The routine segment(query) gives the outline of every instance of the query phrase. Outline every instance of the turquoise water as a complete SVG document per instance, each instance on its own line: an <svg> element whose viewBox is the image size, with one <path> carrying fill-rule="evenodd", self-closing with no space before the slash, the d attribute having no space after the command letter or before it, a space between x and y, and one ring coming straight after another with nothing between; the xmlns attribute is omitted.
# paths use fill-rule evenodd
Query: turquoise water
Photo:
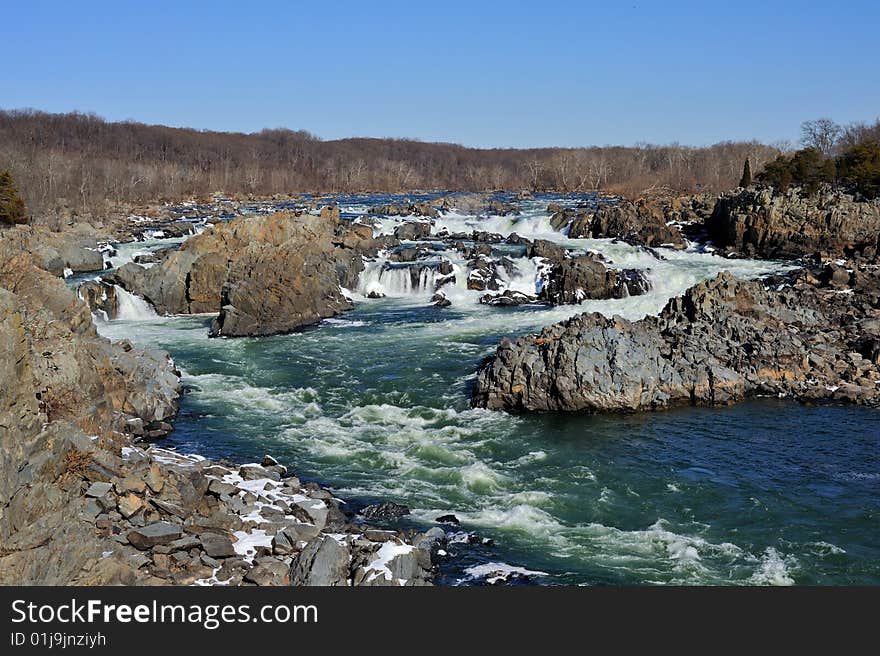
<svg viewBox="0 0 880 656"><path fill-rule="evenodd" d="M669 253L669 260L657 261L639 249L606 241L576 241L555 237L570 247L599 249L618 264L649 269L655 290L647 296L558 308L493 309L476 304L472 293L451 289L452 308L432 308L422 290L398 290L387 280L389 298L366 301L354 290L356 310L300 333L260 339L208 340L206 317L160 318L143 311L100 326L102 333L168 349L184 372L188 390L170 443L182 450L249 462L269 452L300 475L330 485L354 506L381 499L405 503L413 509L413 523L427 528L439 514L455 513L464 529L495 541L489 546L452 545L441 582L468 582L467 567L499 561L534 571L533 581L546 584L815 584L880 583L880 548L876 540L880 506L880 417L875 410L804 406L775 399L761 399L724 409L682 409L656 414L599 416L569 415L517 416L469 408L468 398L476 367L504 335L520 334L587 309L636 318L659 310L668 297L726 267L748 277L779 268L772 263L724 260L699 252Z"/></svg>

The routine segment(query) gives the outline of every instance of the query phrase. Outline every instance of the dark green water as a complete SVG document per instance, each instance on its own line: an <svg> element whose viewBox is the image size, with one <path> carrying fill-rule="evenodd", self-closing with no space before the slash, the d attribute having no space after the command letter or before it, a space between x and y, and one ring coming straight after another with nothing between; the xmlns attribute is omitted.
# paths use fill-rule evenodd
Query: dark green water
<svg viewBox="0 0 880 656"><path fill-rule="evenodd" d="M392 499L410 504L426 523L441 513L455 512L466 528L496 539L495 549L464 556L463 566L483 557L549 573L547 583L880 583L880 548L876 540L880 508L880 416L873 410L828 407L810 408L779 400L758 400L728 409L681 409L665 413L624 416L514 416L467 408L468 384L475 364L498 335L443 334L448 314L386 301L354 311L344 321L295 335L254 340L207 340L203 320L176 319L130 326L128 333L172 351L192 387L170 442L184 450L248 461L270 452L301 474L334 485L343 497Z"/></svg>

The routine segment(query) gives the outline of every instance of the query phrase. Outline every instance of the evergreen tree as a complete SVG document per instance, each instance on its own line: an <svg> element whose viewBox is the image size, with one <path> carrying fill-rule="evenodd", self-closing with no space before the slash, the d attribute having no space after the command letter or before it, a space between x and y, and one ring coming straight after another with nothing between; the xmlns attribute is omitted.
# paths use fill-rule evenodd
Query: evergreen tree
<svg viewBox="0 0 880 656"><path fill-rule="evenodd" d="M837 161L837 169L841 180L869 199L880 197L880 141L869 141L856 145L844 151Z"/></svg>
<svg viewBox="0 0 880 656"><path fill-rule="evenodd" d="M27 223L27 218L25 205L13 180L10 172L7 170L0 173L0 224L6 224L10 225Z"/></svg>
<svg viewBox="0 0 880 656"><path fill-rule="evenodd" d="M751 172L750 161L747 157L744 164L742 176L739 185L740 187L745 188L751 186L752 182L752 177Z"/></svg>

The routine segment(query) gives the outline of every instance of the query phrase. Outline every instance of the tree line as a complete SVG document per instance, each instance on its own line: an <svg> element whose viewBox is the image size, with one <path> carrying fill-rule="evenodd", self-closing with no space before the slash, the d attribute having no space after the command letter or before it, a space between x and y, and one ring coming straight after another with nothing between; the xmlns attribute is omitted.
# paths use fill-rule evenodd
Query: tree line
<svg viewBox="0 0 880 656"><path fill-rule="evenodd" d="M8 169L15 178L31 214L51 211L60 205L83 213L107 211L123 204L205 197L213 193L259 195L313 192L403 192L421 189L481 191L495 189L577 191L599 190L633 196L652 189L666 188L683 192L719 192L737 185L746 157L757 170L778 154L779 149L756 142L725 142L706 147L639 145L631 147L508 149L474 149L452 144L400 139L354 138L324 141L305 131L273 129L250 134L208 131L124 122L110 122L90 113L53 114L32 110L0 111L0 170Z"/></svg>
<svg viewBox="0 0 880 656"><path fill-rule="evenodd" d="M772 186L784 192L793 185L801 188L811 195L817 193L822 184L835 184L868 199L880 198L880 120L872 124L858 123L845 127L839 126L828 118L802 123L802 143L805 147L792 153L782 153L768 163L757 177L758 181Z"/></svg>

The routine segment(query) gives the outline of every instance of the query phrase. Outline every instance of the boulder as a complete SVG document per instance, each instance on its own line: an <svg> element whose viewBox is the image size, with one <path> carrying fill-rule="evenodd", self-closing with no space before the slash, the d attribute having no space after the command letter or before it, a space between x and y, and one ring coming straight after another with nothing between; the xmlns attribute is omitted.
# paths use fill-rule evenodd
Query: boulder
<svg viewBox="0 0 880 656"><path fill-rule="evenodd" d="M623 199L610 203L602 203L590 217L587 213L582 213L574 218L570 226L568 236L572 238L592 237L597 238L615 238L634 244L650 246L667 246L675 248L684 248L686 244L680 230L670 223L672 219L668 205L660 200L643 198L634 202Z"/></svg>
<svg viewBox="0 0 880 656"><path fill-rule="evenodd" d="M331 536L321 535L311 540L293 562L290 568L290 584L296 586L350 586L350 577L349 564L351 557L350 549L347 544Z"/></svg>
<svg viewBox="0 0 880 656"><path fill-rule="evenodd" d="M128 542L140 550L146 550L156 546L168 544L180 538L182 534L182 530L180 526L163 521L159 521L148 525L144 527L133 529L128 533Z"/></svg>
<svg viewBox="0 0 880 656"><path fill-rule="evenodd" d="M405 516L410 513L409 507L405 505L392 502L384 502L379 504L370 505L362 509L360 514L369 519L393 519Z"/></svg>
<svg viewBox="0 0 880 656"><path fill-rule="evenodd" d="M650 287L650 283L643 273L637 270L619 270L608 267L600 257L592 254L586 254L555 263L550 270L548 282L543 286L539 295L540 300L554 304L563 304L580 303L588 299L624 298L645 293Z"/></svg>
<svg viewBox="0 0 880 656"><path fill-rule="evenodd" d="M266 335L289 332L351 309L352 305L340 292L340 277L350 283L351 267L362 263L354 251L339 245L336 233L338 225L331 211L323 216L280 212L267 216L248 216L219 224L188 240L160 263L148 269L129 263L107 278L108 282L119 285L145 299L161 314L191 314L220 312L210 328L213 336Z"/></svg>
<svg viewBox="0 0 880 656"><path fill-rule="evenodd" d="M415 241L429 238L431 233L431 225L423 221L408 221L396 227L394 232L394 236L401 241Z"/></svg>

